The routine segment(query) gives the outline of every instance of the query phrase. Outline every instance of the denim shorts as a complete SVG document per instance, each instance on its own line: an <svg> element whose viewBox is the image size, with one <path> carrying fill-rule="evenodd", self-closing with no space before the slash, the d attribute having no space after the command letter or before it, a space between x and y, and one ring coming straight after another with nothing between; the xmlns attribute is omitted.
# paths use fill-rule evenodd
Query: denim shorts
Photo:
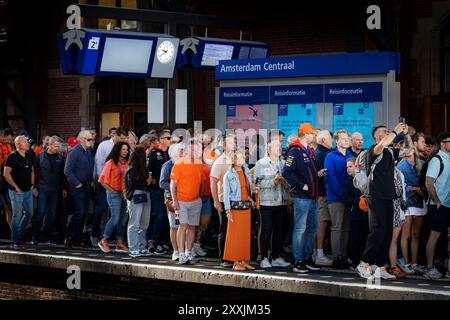
<svg viewBox="0 0 450 320"><path fill-rule="evenodd" d="M212 207L211 198L209 197L202 197L202 205L200 217L207 216L211 216L212 214Z"/></svg>

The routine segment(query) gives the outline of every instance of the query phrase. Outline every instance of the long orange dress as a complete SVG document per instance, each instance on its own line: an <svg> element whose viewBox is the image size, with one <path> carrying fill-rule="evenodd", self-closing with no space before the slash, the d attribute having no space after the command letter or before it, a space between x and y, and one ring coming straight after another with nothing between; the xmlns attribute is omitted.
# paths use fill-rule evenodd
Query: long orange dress
<svg viewBox="0 0 450 320"><path fill-rule="evenodd" d="M246 261L250 260L251 229L251 214L250 209L246 210L232 210L233 223L229 219L228 221L226 239L223 259L229 261L233 261L233 262L242 260ZM241 200L248 200L248 195L246 179L245 175L242 169L237 171L241 188Z"/></svg>

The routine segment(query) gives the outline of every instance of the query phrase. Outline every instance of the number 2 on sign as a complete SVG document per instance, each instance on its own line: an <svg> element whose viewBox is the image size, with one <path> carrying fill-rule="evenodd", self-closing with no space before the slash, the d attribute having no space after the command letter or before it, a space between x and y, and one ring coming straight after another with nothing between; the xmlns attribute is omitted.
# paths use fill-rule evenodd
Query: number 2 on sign
<svg viewBox="0 0 450 320"><path fill-rule="evenodd" d="M92 50L98 50L100 40L99 37L92 37L89 41L89 43L88 48Z"/></svg>

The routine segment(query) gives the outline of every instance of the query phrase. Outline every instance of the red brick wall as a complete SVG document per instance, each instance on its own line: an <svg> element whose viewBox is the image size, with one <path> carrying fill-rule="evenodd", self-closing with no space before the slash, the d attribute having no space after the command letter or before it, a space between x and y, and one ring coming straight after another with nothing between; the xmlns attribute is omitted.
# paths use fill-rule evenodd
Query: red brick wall
<svg viewBox="0 0 450 320"><path fill-rule="evenodd" d="M76 134L80 128L81 124L81 120L79 114L79 105L81 102L81 90L79 86L79 77L62 77L60 78L50 78L48 81L48 103L47 114L45 118L44 127L48 127L49 133L59 133L65 139Z"/></svg>

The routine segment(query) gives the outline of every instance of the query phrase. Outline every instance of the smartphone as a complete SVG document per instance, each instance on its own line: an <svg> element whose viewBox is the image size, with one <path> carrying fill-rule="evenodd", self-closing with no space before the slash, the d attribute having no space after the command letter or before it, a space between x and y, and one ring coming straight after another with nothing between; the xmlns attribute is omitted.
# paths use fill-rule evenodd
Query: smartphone
<svg viewBox="0 0 450 320"><path fill-rule="evenodd" d="M399 118L399 122L402 123L407 123L405 121L405 117L400 116Z"/></svg>

